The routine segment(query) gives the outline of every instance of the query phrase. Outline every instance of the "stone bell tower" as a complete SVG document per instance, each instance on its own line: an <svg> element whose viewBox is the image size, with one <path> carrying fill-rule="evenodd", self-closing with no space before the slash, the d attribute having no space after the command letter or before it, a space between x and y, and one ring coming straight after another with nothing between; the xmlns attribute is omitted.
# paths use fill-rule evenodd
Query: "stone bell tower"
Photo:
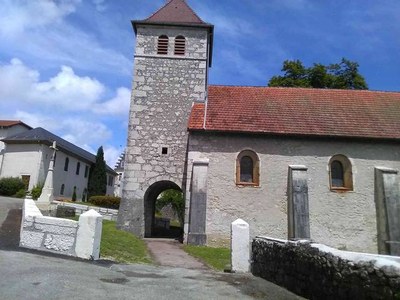
<svg viewBox="0 0 400 300"><path fill-rule="evenodd" d="M187 130L188 118L194 101L204 101L206 96L208 69L211 65L213 26L202 21L184 0L171 0L147 19L132 21L133 28L136 35L136 47L134 59L134 73L131 102L122 199L117 222L118 227L140 236L151 236L154 223L155 202L159 194L166 189L173 189L185 191L187 144L188 135Z"/></svg>

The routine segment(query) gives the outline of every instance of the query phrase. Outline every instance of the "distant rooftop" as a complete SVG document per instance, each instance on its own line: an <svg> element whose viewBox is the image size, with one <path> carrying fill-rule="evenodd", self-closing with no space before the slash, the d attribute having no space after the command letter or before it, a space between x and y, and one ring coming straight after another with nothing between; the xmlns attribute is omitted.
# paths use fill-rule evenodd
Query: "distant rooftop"
<svg viewBox="0 0 400 300"><path fill-rule="evenodd" d="M0 127L6 127L4 128L11 127L17 125L25 126L26 128L31 129L33 128L19 120L0 120Z"/></svg>
<svg viewBox="0 0 400 300"><path fill-rule="evenodd" d="M9 144L16 144L37 143L41 143L45 144L49 146L52 145L53 141L56 141L57 148L64 152L77 157L90 163L95 163L96 159L95 155L73 144L50 132L40 127L38 127L28 131L4 138L2 141ZM115 174L113 169L107 165L107 171Z"/></svg>

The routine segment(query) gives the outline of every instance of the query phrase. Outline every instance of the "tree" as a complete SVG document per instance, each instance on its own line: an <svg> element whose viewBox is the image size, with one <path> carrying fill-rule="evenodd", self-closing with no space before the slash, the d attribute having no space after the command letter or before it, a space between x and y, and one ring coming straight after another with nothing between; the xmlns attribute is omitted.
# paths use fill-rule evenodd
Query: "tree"
<svg viewBox="0 0 400 300"><path fill-rule="evenodd" d="M161 193L160 197L157 200L156 204L156 208L159 212L164 206L166 206L170 204L172 208L175 212L182 227L183 227L185 210L185 201L184 201L182 192L181 192L177 190L170 189Z"/></svg>
<svg viewBox="0 0 400 300"><path fill-rule="evenodd" d="M273 87L295 87L318 88L347 89L368 89L368 86L363 76L358 71L358 63L342 58L341 62L336 64L331 64L326 66L318 63L313 65L312 67L306 68L300 60L287 60L283 62L282 72L284 72L284 76L273 76L269 81L268 86Z"/></svg>
<svg viewBox="0 0 400 300"><path fill-rule="evenodd" d="M92 196L100 196L106 194L107 182L106 168L106 164L104 160L104 156L103 147L101 146L98 150L96 156L96 161L92 166L90 171L88 183L88 200Z"/></svg>

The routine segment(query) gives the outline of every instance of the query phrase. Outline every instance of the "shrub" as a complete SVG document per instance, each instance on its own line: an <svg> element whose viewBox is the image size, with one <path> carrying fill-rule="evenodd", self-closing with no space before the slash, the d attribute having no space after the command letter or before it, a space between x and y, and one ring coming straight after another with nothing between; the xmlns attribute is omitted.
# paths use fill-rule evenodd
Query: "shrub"
<svg viewBox="0 0 400 300"><path fill-rule="evenodd" d="M26 196L26 192L25 187L24 189L20 189L15 195L15 197L20 198L24 198Z"/></svg>
<svg viewBox="0 0 400 300"><path fill-rule="evenodd" d="M117 209L119 208L121 198L120 197L108 196L93 196L89 198L89 202L97 206L108 208Z"/></svg>
<svg viewBox="0 0 400 300"><path fill-rule="evenodd" d="M77 198L76 189L74 189L73 192L72 197L72 201L75 202Z"/></svg>
<svg viewBox="0 0 400 300"><path fill-rule="evenodd" d="M7 196L11 196L15 195L18 191L23 190L21 189L25 190L25 185L21 178L15 177L6 177L1 179L0 180L0 195Z"/></svg>
<svg viewBox="0 0 400 300"><path fill-rule="evenodd" d="M39 183L39 184L32 188L31 193L32 199L37 200L40 196L41 195L44 184L43 183Z"/></svg>

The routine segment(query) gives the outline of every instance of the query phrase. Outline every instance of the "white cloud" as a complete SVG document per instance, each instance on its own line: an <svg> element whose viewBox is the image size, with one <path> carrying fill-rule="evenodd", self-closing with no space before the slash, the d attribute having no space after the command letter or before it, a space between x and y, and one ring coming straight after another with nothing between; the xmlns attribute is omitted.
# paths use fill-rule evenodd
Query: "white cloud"
<svg viewBox="0 0 400 300"><path fill-rule="evenodd" d="M94 109L95 112L99 114L116 115L120 115L126 117L128 117L127 116L129 112L131 92L129 89L122 87L117 89L117 93L115 97L109 100L102 103L99 103Z"/></svg>
<svg viewBox="0 0 400 300"><path fill-rule="evenodd" d="M82 1L80 0L58 1L28 0L23 0L19 1L11 0L5 0L1 3L0 18L0 35L11 37L21 33L29 29L47 26L46 25L60 22L62 18L70 14L76 10L76 6Z"/></svg>
<svg viewBox="0 0 400 300"><path fill-rule="evenodd" d="M110 166L114 165L121 151L115 147L108 145L107 143L112 136L112 131L104 124L96 120L90 121L86 121L79 117L74 118L72 117L65 118L61 115L50 116L36 112L17 111L12 117L12 118L21 120L34 128L37 127L41 127L82 148L95 155L99 146L105 145L105 159Z"/></svg>
<svg viewBox="0 0 400 300"><path fill-rule="evenodd" d="M106 10L107 8L107 6L105 4L105 0L92 0L92 1L95 6L97 11L102 12Z"/></svg>
<svg viewBox="0 0 400 300"><path fill-rule="evenodd" d="M114 147L114 146L109 145L105 145L103 148L104 152L104 157L107 163L110 167L114 168L115 165L117 161L123 150L124 149Z"/></svg>
<svg viewBox="0 0 400 300"><path fill-rule="evenodd" d="M51 66L55 64L67 64L75 68L124 75L131 75L132 67L132 61L111 47L105 46L99 42L99 37L88 31L78 27L65 18L77 10L81 0L24 0L18 1L7 0L1 4L0 17L0 50L3 55L13 56L15 52L20 56L28 57L43 66ZM104 5L98 2L99 9Z"/></svg>
<svg viewBox="0 0 400 300"><path fill-rule="evenodd" d="M38 71L30 69L19 60L15 58L9 63L0 67L0 85L5 88L0 89L0 102L12 101L33 103L49 107L53 107L67 111L88 110L94 103L100 99L105 90L105 86L95 79L86 76L82 77L76 75L71 67L63 66L58 74L47 81L40 82L40 75Z"/></svg>

